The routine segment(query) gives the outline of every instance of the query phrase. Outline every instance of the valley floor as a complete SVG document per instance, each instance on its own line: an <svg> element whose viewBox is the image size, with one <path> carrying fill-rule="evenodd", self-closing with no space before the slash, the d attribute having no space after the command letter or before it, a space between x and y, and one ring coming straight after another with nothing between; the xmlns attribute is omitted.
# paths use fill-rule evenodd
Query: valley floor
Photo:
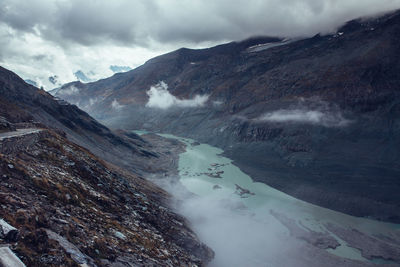
<svg viewBox="0 0 400 267"><path fill-rule="evenodd" d="M169 173L153 174L150 178L179 199L178 205L180 213L188 218L201 240L211 247L216 254L211 266L264 266L298 266L396 266L400 263L400 226L348 215L319 207L291 197L264 184L255 182L234 165L230 159L221 156L222 150L189 139L176 137L169 135L161 135L170 139L165 140L153 134L145 134L141 137L156 144L158 151L171 157ZM181 142L185 144L186 149L184 151ZM231 240L228 243L222 240Z"/></svg>

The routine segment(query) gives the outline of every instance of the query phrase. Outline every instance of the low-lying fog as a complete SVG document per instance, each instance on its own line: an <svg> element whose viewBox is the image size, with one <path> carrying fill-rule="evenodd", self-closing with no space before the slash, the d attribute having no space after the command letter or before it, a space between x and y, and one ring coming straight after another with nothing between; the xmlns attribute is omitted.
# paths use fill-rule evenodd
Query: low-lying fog
<svg viewBox="0 0 400 267"><path fill-rule="evenodd" d="M187 218L202 241L215 251L215 258L210 265L220 267L249 266L254 267L263 266L367 266L374 263L361 254L361 249L367 249L359 241L369 238L365 245L377 255L388 256L377 247L381 246L385 250L394 249L395 254L400 252L400 246L386 243L372 236L380 234L392 238L400 238L400 228L394 225L347 215L310 204L287 195L264 184L254 182L227 158L220 156L223 150L204 144L195 144L194 140L178 138L187 144L187 150L180 155L179 164L180 178L172 177L157 182L178 199L177 211ZM351 240L346 239L347 230L354 234L352 229L356 229L359 234L353 236ZM173 184L168 181L175 181L180 179L180 183ZM389 260L384 263L395 263ZM168 137L172 135L162 135Z"/></svg>

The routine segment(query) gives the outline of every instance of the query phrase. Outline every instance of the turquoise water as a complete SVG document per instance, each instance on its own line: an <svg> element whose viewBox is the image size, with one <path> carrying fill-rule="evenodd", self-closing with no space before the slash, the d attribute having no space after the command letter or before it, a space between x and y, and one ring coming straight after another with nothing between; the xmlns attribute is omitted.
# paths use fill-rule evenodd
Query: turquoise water
<svg viewBox="0 0 400 267"><path fill-rule="evenodd" d="M317 206L292 197L265 184L253 181L249 176L242 172L239 168L232 164L232 160L228 158L221 156L223 150L206 144L192 145L196 141L186 138L182 138L166 134L159 134L163 137L178 139L187 145L186 152L180 154L179 161L179 171L181 183L190 191L202 197L207 197L216 200L224 200L229 199L245 206L251 212L253 217L260 221L271 221L270 211L275 210L287 214L292 215L298 224L318 232L327 232L324 224L329 223L333 223L345 228L352 228L371 235L378 234L389 235L393 233L400 233L399 225L381 222L365 218L356 217ZM330 233L341 245L335 249L328 249L327 251L338 256L345 258L363 261L367 261L367 259L363 258L359 250L348 246L345 241L341 240L338 236ZM284 226L277 223L274 229L284 235L288 236L288 230ZM374 263L387 263L387 261L374 260Z"/></svg>

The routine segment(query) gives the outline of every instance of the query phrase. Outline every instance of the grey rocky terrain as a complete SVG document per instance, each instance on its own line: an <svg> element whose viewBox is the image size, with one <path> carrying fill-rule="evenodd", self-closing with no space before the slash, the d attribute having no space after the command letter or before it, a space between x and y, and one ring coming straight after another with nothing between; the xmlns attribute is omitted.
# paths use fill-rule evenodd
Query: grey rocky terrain
<svg viewBox="0 0 400 267"><path fill-rule="evenodd" d="M152 150L152 145L137 135L123 132L113 132L74 106L61 103L45 92L27 84L14 74L0 67L0 113L1 119L0 150L0 263L6 267L13 266L204 266L213 258L214 252L201 242L192 230L187 220L175 212L172 196L138 174L164 173L177 167L170 162L177 156L170 157L162 153Z"/></svg>

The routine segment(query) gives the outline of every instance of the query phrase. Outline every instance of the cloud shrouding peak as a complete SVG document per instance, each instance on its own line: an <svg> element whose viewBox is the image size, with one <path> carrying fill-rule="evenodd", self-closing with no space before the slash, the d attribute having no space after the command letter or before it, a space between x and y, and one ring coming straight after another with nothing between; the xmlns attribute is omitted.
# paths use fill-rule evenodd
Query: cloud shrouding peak
<svg viewBox="0 0 400 267"><path fill-rule="evenodd" d="M362 16L368 16L400 8L400 0L263 0L238 0L233 2L226 0L210 1L194 0L189 1L167 0L119 0L109 1L89 0L85 1L71 0L1 0L0 5L0 64L22 75L24 79L36 80L38 76L48 90L53 86L48 82L48 78L57 74L59 83L65 83L76 79L72 73L81 70L86 73L93 72L93 79L103 78L114 74L108 67L114 65L136 67L152 57L184 46L193 48L204 47L232 40L240 40L257 35L269 35L287 37L309 36L321 32L331 32L348 20Z"/></svg>
<svg viewBox="0 0 400 267"><path fill-rule="evenodd" d="M61 96L68 96L77 95L79 93L79 89L76 87L72 85L73 86L66 87L68 88L63 88L62 90L58 90L57 93Z"/></svg>
<svg viewBox="0 0 400 267"><path fill-rule="evenodd" d="M151 41L164 42L182 41L192 43L208 41L238 40L254 35L261 35L298 36L330 31L347 20L362 16L373 15L379 12L400 8L400 2L395 0L289 0L285 1L271 0L237 0L233 5L231 1L223 0L215 1L211 3L199 0L186 1L164 0L133 1L129 0L100 1L90 0L85 1L71 0L67 1L63 0L34 0L30 1L14 0L4 0L0 11L1 21L14 29L39 34L45 38L66 46L65 41L87 45L95 44L109 40L129 45L136 44L147 46Z"/></svg>
<svg viewBox="0 0 400 267"><path fill-rule="evenodd" d="M151 87L147 92L149 99L146 105L146 107L163 109L167 109L173 107L189 108L200 107L206 103L208 99L208 95L197 95L192 99L179 99L173 95L168 91L168 87L165 82L161 81L161 82Z"/></svg>
<svg viewBox="0 0 400 267"><path fill-rule="evenodd" d="M168 0L157 0L139 1L125 0L103 1L89 0L85 1L71 0L33 0L29 1L15 0L4 0L0 9L1 21L14 29L22 31L36 33L61 45L72 42L88 45L95 44L109 40L122 44L135 45L149 45L152 41L161 42L170 42L183 41L187 43L197 43L207 41L239 40L254 35L268 35L291 36L308 35L332 30L347 20L362 16L373 15L377 13L400 8L400 2L396 0L291 0L284 1L272 0L238 0L233 3L227 0L221 0L210 2L199 0L186 1Z"/></svg>

